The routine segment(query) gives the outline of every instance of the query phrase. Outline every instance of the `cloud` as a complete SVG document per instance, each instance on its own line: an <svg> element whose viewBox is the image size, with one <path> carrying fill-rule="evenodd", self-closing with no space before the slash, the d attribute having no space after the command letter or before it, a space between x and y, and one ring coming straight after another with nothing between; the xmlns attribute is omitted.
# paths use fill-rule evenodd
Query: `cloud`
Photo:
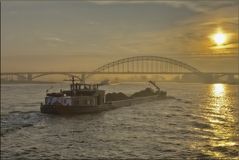
<svg viewBox="0 0 239 160"><path fill-rule="evenodd" d="M212 0L210 1L164 1L160 2L163 3L176 7L182 7L184 6L192 10L200 12L205 12L212 11L214 9L225 8L223 7L234 6L236 4L238 4L238 2L233 0L229 0L221 1Z"/></svg>
<svg viewBox="0 0 239 160"><path fill-rule="evenodd" d="M180 56L182 52L184 55L193 56L205 56L212 55L212 53L217 53L237 56L238 52L238 23L237 18L233 11L236 7L226 7L215 10L212 12L208 12L191 17L183 22L177 23L177 25L168 27L167 29L161 30L150 30L146 32L130 33L126 36L122 36L117 39L112 39L111 44L110 44L112 48L120 53L125 52L123 53L141 54L139 53L150 54L165 54L169 55L176 54ZM208 37L216 31L220 27L227 34L228 38L227 44L220 47L216 47L213 41Z"/></svg>
<svg viewBox="0 0 239 160"><path fill-rule="evenodd" d="M146 4L156 4L160 5L162 4L169 5L176 8L183 7L185 7L191 10L198 12L206 12L211 10L225 7L230 6L234 6L239 4L238 1L234 0L227 0L221 1L215 0L205 1L203 0L199 1L177 0L161 1L163 0L147 0L149 1L143 0L99 0L95 1L88 1L90 2L99 5L108 5L127 4L137 4L141 5Z"/></svg>
<svg viewBox="0 0 239 160"><path fill-rule="evenodd" d="M43 37L43 40L54 42L64 42L66 41L62 39L57 37Z"/></svg>

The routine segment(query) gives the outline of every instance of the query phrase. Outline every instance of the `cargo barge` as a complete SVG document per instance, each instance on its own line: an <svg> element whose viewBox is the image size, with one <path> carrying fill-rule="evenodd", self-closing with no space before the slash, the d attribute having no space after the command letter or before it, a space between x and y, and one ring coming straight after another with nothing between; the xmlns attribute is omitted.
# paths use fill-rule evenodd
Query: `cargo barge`
<svg viewBox="0 0 239 160"><path fill-rule="evenodd" d="M167 96L165 91L161 91L157 85L153 81L148 81L158 89L155 92L152 88L147 88L141 91L137 92L130 96L128 96L122 93L111 93L105 94L105 90L99 89L100 84L95 84L75 83L73 76L72 79L72 83L70 86L70 90L61 91L57 93L47 93L45 98L45 102L41 104L40 109L42 113L55 114L78 114L91 113L105 111L118 108L120 107L143 103L156 100L165 99Z"/></svg>

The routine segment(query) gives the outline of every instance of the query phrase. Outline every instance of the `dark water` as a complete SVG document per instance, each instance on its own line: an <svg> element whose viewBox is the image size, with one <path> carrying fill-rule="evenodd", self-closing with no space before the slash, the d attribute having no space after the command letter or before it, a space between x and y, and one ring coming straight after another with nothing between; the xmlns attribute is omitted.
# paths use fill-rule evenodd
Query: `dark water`
<svg viewBox="0 0 239 160"><path fill-rule="evenodd" d="M160 101L156 101L129 107L125 107L109 111L96 114L75 116L71 117L41 114L39 111L39 105L44 96L45 92L52 84L26 85L3 85L1 89L1 159L8 159L101 159L132 159L130 158L142 159L239 159L239 117L238 86L234 85L216 84L191 84L161 83L161 88L168 91L168 94L176 98ZM108 92L115 91L123 91L129 94L144 88L147 84L121 84L104 87ZM53 84L54 89L65 88L68 87L63 84Z"/></svg>

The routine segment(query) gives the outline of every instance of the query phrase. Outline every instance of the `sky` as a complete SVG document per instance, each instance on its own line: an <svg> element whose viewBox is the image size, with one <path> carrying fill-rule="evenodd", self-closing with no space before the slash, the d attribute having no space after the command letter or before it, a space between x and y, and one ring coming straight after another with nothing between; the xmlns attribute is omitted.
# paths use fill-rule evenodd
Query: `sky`
<svg viewBox="0 0 239 160"><path fill-rule="evenodd" d="M172 1L143 1L122 1L100 0L94 1L80 0L82 1L45 0L41 1L37 0L1 0L1 72L8 72L33 71L91 71L109 62L123 58L142 55L166 57L176 59L189 64L195 67L201 71L238 71L238 30L239 2L232 0L224 0ZM210 36L220 30L227 35L227 40L226 44L219 47L211 40Z"/></svg>

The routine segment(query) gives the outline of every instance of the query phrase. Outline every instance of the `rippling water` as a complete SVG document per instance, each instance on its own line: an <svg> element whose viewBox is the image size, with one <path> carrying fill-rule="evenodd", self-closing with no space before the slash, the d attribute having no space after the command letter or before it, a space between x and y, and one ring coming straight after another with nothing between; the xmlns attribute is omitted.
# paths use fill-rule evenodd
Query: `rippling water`
<svg viewBox="0 0 239 160"><path fill-rule="evenodd" d="M26 85L2 85L1 90L1 158L4 159L76 159L97 159L102 158L107 159L128 159L132 158L149 159L223 159L239 159L239 117L238 86L234 85L216 84L194 84L162 83L160 85L162 89L168 91L168 94L176 98L151 102L129 107L123 107L115 110L94 114L74 116L73 117L41 114L39 111L39 105L44 98L45 90L51 87L53 84ZM117 91L122 91L129 94L144 88L147 84L118 84L104 87L108 92ZM54 84L53 89L67 88L66 84Z"/></svg>

